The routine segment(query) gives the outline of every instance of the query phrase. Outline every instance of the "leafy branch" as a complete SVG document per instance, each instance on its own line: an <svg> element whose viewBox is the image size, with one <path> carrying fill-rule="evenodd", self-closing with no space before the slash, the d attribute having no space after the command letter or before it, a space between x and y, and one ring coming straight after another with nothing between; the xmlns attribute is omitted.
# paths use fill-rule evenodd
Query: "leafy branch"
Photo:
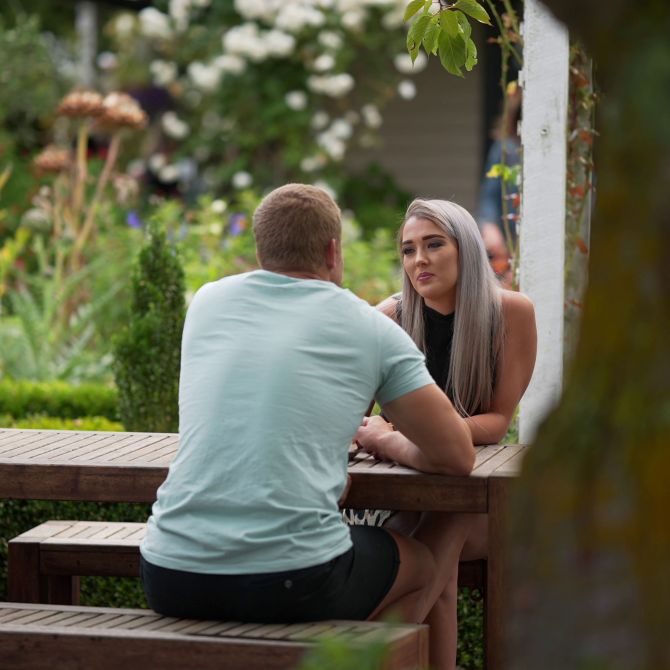
<svg viewBox="0 0 670 670"><path fill-rule="evenodd" d="M477 0L457 0L451 3L444 0L438 0L437 6L432 0L413 0L407 5L404 17L405 22L415 17L409 29L407 37L407 49L414 63L422 45L427 55L438 55L443 67L453 75L463 77L462 67L469 73L477 63L477 48L471 37L472 31L470 18L487 25L492 25L488 13Z"/></svg>

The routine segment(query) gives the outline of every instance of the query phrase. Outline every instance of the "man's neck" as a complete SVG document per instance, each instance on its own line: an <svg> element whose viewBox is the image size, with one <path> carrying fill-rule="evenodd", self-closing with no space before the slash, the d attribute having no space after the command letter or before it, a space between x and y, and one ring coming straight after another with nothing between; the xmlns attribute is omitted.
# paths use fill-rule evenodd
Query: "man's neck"
<svg viewBox="0 0 670 670"><path fill-rule="evenodd" d="M273 272L289 277L299 279L304 279L328 281L332 281L329 272L325 270L319 272L309 271L293 271L271 270Z"/></svg>

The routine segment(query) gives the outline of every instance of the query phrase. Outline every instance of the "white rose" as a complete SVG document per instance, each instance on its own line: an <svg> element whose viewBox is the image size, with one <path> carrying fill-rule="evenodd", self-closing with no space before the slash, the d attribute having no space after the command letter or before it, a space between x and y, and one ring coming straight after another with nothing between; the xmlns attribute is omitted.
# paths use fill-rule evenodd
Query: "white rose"
<svg viewBox="0 0 670 670"><path fill-rule="evenodd" d="M394 30L403 26L404 22L404 8L400 7L391 10L385 13L382 18L382 26L389 30Z"/></svg>
<svg viewBox="0 0 670 670"><path fill-rule="evenodd" d="M313 64L313 69L318 72L323 72L332 69L335 65L335 59L329 54L323 54L316 58Z"/></svg>
<svg viewBox="0 0 670 670"><path fill-rule="evenodd" d="M263 19L271 16L271 4L265 0L235 0L234 5L235 9L239 15L248 20Z"/></svg>
<svg viewBox="0 0 670 670"><path fill-rule="evenodd" d="M305 109L307 105L308 100L307 95L304 91L296 90L287 93L284 98L285 102L289 108L295 111L300 111Z"/></svg>
<svg viewBox="0 0 670 670"><path fill-rule="evenodd" d="M346 146L344 142L329 132L325 132L318 136L317 137L317 144L334 160L338 161L343 158L346 150Z"/></svg>
<svg viewBox="0 0 670 670"><path fill-rule="evenodd" d="M330 133L336 138L341 140L345 140L351 137L353 132L353 128L347 120L343 119L338 119L333 122L330 128Z"/></svg>
<svg viewBox="0 0 670 670"><path fill-rule="evenodd" d="M331 198L335 199L337 196L337 194L330 184L322 180L313 183L314 186L321 189L327 193Z"/></svg>
<svg viewBox="0 0 670 670"><path fill-rule="evenodd" d="M300 165L301 169L305 172L313 172L321 168L326 164L326 160L322 153L317 155L305 158L301 161Z"/></svg>
<svg viewBox="0 0 670 670"><path fill-rule="evenodd" d="M295 45L295 38L290 34L277 30L271 30L264 34L264 42L269 56L284 57L289 55L293 52Z"/></svg>
<svg viewBox="0 0 670 670"><path fill-rule="evenodd" d="M172 36L172 32L168 16L152 7L148 7L141 10L138 15L140 23L140 32L147 37L167 40Z"/></svg>
<svg viewBox="0 0 670 670"><path fill-rule="evenodd" d="M214 91L219 85L221 78L221 72L219 68L214 65L207 65L199 61L195 61L188 65L187 72L189 77L195 86L203 91L210 92Z"/></svg>
<svg viewBox="0 0 670 670"><path fill-rule="evenodd" d="M319 10L308 5L286 4L279 10L275 22L276 27L292 33L297 33L303 30L306 26L319 27L324 24L326 19L324 14Z"/></svg>
<svg viewBox="0 0 670 670"><path fill-rule="evenodd" d="M417 56L417 57L413 64L409 53L402 53L395 56L393 60L396 70L402 74L415 74L424 70L428 62L428 58L424 52L420 51Z"/></svg>
<svg viewBox="0 0 670 670"><path fill-rule="evenodd" d="M323 94L335 98L339 98L347 94L353 87L355 82L352 76L346 73L334 75L327 75L321 76L313 75L308 78L307 83L308 87L315 92Z"/></svg>
<svg viewBox="0 0 670 670"><path fill-rule="evenodd" d="M326 125L328 125L330 118L328 114L321 110L316 112L312 118L311 125L313 129L319 130L325 128Z"/></svg>
<svg viewBox="0 0 670 670"><path fill-rule="evenodd" d="M246 23L239 26L233 27L225 33L222 39L224 50L230 54L234 54L248 58L255 62L259 62L263 60L267 57L267 48L262 39L259 33L258 26L254 23Z"/></svg>
<svg viewBox="0 0 670 670"><path fill-rule="evenodd" d="M216 67L223 73L227 73L237 75L242 74L246 68L246 61L237 55L231 54L224 54L215 58L213 62Z"/></svg>
<svg viewBox="0 0 670 670"><path fill-rule="evenodd" d="M120 39L126 39L130 37L135 29L136 21L136 16L125 11L124 13L120 14L113 23L113 30Z"/></svg>
<svg viewBox="0 0 670 670"><path fill-rule="evenodd" d="M157 172L166 165L167 161L165 154L161 153L157 153L150 156L148 163L149 167L152 172Z"/></svg>
<svg viewBox="0 0 670 670"><path fill-rule="evenodd" d="M168 136L175 139L182 139L189 135L190 129L187 123L180 119L175 112L170 111L163 114L161 118L161 124L163 129Z"/></svg>
<svg viewBox="0 0 670 670"><path fill-rule="evenodd" d="M220 214L224 213L227 208L227 204L224 200L220 199L215 199L217 200L212 201L211 205L210 205L212 212L216 214Z"/></svg>
<svg viewBox="0 0 670 670"><path fill-rule="evenodd" d="M319 43L324 47L329 49L336 50L340 49L343 44L343 40L340 34L336 32L332 31L323 31L319 33L318 38Z"/></svg>
<svg viewBox="0 0 670 670"><path fill-rule="evenodd" d="M352 10L344 12L341 16L341 24L347 29L351 31L359 31L363 29L365 24L366 16L365 12L359 10Z"/></svg>
<svg viewBox="0 0 670 670"><path fill-rule="evenodd" d="M233 176L231 181L234 188L239 190L244 189L250 187L253 181L251 174L245 171L237 171Z"/></svg>
<svg viewBox="0 0 670 670"><path fill-rule="evenodd" d="M367 126L371 128L377 128L381 126L382 122L382 118L380 113L377 107L371 104L367 104L369 105L364 105L361 109L361 113L364 121Z"/></svg>
<svg viewBox="0 0 670 670"><path fill-rule="evenodd" d="M176 79L177 73L177 67L175 63L161 60L155 60L150 65L150 71L153 83L158 86L166 86L172 83Z"/></svg>
<svg viewBox="0 0 670 670"><path fill-rule="evenodd" d="M416 95L416 87L413 81L409 80L402 80L398 85L398 92L401 98L408 100L413 99Z"/></svg>
<svg viewBox="0 0 670 670"><path fill-rule="evenodd" d="M188 26L188 22L191 5L191 0L170 0L169 5L169 14L173 19L178 30L181 31L185 30Z"/></svg>
<svg viewBox="0 0 670 670"><path fill-rule="evenodd" d="M173 183L179 180L180 175L180 171L178 166L173 164L168 164L161 168L158 172L158 178L161 182L166 183Z"/></svg>

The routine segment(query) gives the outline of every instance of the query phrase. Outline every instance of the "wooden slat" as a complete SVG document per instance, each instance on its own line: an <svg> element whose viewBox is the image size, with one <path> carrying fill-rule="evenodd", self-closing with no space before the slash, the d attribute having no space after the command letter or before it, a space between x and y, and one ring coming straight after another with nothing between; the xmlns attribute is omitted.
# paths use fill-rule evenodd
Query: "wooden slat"
<svg viewBox="0 0 670 670"><path fill-rule="evenodd" d="M74 432L69 434L62 432L57 432L53 435L47 434L40 434L29 436L25 436L25 439L14 442L11 448L4 450L0 455L4 458L9 458L20 456L27 458L33 457L34 455L53 450L57 448L62 444L75 442L86 439L86 435Z"/></svg>
<svg viewBox="0 0 670 670"><path fill-rule="evenodd" d="M173 436L170 434L153 434L149 436L144 436L144 440L135 433L135 439L126 443L120 443L112 445L112 448L105 449L105 453L99 454L96 460L109 463L121 460L133 454L139 449L143 447L155 444L159 444Z"/></svg>
<svg viewBox="0 0 670 670"><path fill-rule="evenodd" d="M528 447L524 446L510 458L492 472L490 476L493 477L515 477L520 475L524 459L528 451Z"/></svg>
<svg viewBox="0 0 670 670"><path fill-rule="evenodd" d="M96 452L100 447L101 455L98 459L102 462L115 456L125 448L128 452L132 452L147 445L162 441L167 436L159 434L155 435L130 434L117 433L112 436L108 436L112 441L111 443L99 444L97 440L85 445L83 449L79 449L74 453L74 457L78 460L84 460L97 461ZM58 456L67 455L70 459L72 456L65 450L60 450L52 455ZM103 458L106 454L110 458ZM117 438L118 442L114 441L113 438ZM120 446L122 442L126 445Z"/></svg>
<svg viewBox="0 0 670 670"><path fill-rule="evenodd" d="M30 459L35 460L41 459L44 460L53 460L57 458L62 454L68 454L68 458L73 453L103 438L104 433L91 433L73 432L72 434L63 436L56 440L52 439L45 440L28 454L25 455Z"/></svg>
<svg viewBox="0 0 670 670"><path fill-rule="evenodd" d="M472 471L472 477L488 477L499 467L519 452L524 449L524 445L506 445L504 448L496 452L492 458L488 459Z"/></svg>
<svg viewBox="0 0 670 670"><path fill-rule="evenodd" d="M475 469L491 458L497 453L501 450L504 449L504 445L497 444L495 445L489 445L477 448L474 469Z"/></svg>

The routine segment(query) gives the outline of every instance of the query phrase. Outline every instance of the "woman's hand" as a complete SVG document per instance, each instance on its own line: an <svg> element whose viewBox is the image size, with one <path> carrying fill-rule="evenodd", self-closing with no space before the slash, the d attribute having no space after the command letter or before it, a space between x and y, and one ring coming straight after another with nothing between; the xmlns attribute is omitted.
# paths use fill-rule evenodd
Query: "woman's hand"
<svg viewBox="0 0 670 670"><path fill-rule="evenodd" d="M363 422L355 434L354 439L359 446L367 452L380 460L384 460L387 458L384 449L385 438L394 431L393 425L384 420L381 416L373 416L369 417L364 417Z"/></svg>

